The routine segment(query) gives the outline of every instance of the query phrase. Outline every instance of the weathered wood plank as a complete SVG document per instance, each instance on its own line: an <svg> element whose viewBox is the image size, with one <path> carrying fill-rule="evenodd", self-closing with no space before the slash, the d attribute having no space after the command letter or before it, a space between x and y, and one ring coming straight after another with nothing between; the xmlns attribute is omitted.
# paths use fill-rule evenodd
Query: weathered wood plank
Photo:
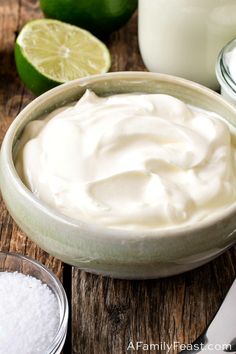
<svg viewBox="0 0 236 354"><path fill-rule="evenodd" d="M147 281L130 281L114 280L95 276L73 268L72 308L73 332L73 354L80 354L85 353L122 354L126 352L129 342L141 341L148 344L152 343L162 345L166 344L171 345L175 343L191 343L200 335L216 312L236 274L235 266L236 262L236 252L231 250L213 262L192 272L166 279ZM172 348L169 353L173 354L178 352L178 348ZM151 353L155 351L148 350L144 352Z"/></svg>

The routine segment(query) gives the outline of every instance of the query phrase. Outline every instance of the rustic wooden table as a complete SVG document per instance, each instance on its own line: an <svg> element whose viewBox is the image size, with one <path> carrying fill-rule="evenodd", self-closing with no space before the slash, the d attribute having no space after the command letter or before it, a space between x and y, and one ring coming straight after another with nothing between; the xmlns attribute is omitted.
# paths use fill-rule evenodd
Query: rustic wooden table
<svg viewBox="0 0 236 354"><path fill-rule="evenodd" d="M64 354L121 354L134 351L126 351L129 343L139 341L148 344L152 343L157 344L166 343L170 345L175 342L190 343L201 333L217 310L236 274L236 251L232 249L209 264L189 273L167 279L147 281L129 281L113 280L92 275L66 265L46 253L26 237L16 225L9 215L2 200L0 200L0 250L5 251L12 251L27 255L40 261L54 271L62 281L67 292L70 305L70 324ZM14 42L17 34L25 22L34 18L43 17L37 0L0 0L0 137L1 141L9 125L16 116L34 97L21 83L16 72L13 52ZM134 15L130 22L118 32L112 34L107 41L113 59L112 71L125 70L145 70L139 53L137 39L137 15ZM144 350L138 352L152 353L159 351ZM170 354L177 353L177 348L171 348ZM161 353L168 353L164 349Z"/></svg>

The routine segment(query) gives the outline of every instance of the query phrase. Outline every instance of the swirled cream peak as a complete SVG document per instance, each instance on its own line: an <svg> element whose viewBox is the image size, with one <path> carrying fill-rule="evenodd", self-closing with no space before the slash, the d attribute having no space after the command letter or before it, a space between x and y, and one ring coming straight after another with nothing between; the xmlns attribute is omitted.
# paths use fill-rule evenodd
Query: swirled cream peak
<svg viewBox="0 0 236 354"><path fill-rule="evenodd" d="M122 94L105 97L99 97L89 90L75 105L56 110L43 119L33 121L26 126L18 148L16 160L16 167L22 180L36 196L53 208L70 217L93 223L99 223L108 227L127 229L141 229L164 228L197 222L230 205L236 200L236 180L234 136L228 124L215 114L196 109L171 96L160 94Z"/></svg>

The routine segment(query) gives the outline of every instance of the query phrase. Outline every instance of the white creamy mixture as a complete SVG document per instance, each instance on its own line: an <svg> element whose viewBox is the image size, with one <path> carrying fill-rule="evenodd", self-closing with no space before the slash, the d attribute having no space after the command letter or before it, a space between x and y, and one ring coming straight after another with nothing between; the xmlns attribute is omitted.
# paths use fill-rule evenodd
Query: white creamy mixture
<svg viewBox="0 0 236 354"><path fill-rule="evenodd" d="M121 94L103 98L97 96L88 90L75 105L54 111L44 119L31 122L26 127L20 142L16 159L16 167L21 178L36 196L58 211L73 218L114 228L127 229L147 229L172 227L202 220L235 202L236 194L236 175L235 160L236 154L235 135L221 118L215 114L190 107L176 98L161 94Z"/></svg>

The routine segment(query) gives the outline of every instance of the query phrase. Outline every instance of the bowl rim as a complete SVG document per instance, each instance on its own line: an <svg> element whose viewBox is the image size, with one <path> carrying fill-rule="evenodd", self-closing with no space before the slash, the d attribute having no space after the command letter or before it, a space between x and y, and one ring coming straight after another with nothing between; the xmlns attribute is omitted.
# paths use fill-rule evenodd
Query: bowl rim
<svg viewBox="0 0 236 354"><path fill-rule="evenodd" d="M19 259L25 261L34 265L38 269L49 276L53 281L56 287L57 295L59 296L62 306L62 310L61 312L59 325L56 333L54 337L52 342L49 347L45 348L45 353L50 354L54 354L59 345L61 344L65 337L67 329L69 314L69 308L67 296L64 288L58 277L48 268L40 262L28 256L23 255L19 253L0 251L0 256L6 257L10 256L10 257ZM31 276L37 279L39 279L32 275ZM49 284L43 283L46 284L49 288ZM25 273L20 273L23 274Z"/></svg>
<svg viewBox="0 0 236 354"><path fill-rule="evenodd" d="M197 232L210 227L236 214L236 202L215 214L194 224L186 224L164 228L132 230L110 228L98 223L89 223L85 221L69 217L52 208L35 196L24 184L17 173L13 160L12 151L14 138L19 128L22 129L20 122L22 118L31 112L34 107L39 105L58 94L77 86L86 87L87 84L98 83L108 79L110 80L117 79L123 80L127 79L142 80L154 79L180 85L205 95L209 98L217 101L235 115L235 124L236 122L236 108L219 94L208 88L195 82L171 75L148 72L140 71L122 71L96 75L74 80L56 87L48 91L36 98L25 107L17 116L8 129L2 144L1 155L4 155L8 162L7 169L21 196L25 198L38 209L55 220L60 222L80 229L84 231L94 234L102 239L106 237L109 239L112 233L112 238L122 239L120 240L148 238L149 237L162 238ZM0 169L3 168L1 158Z"/></svg>

